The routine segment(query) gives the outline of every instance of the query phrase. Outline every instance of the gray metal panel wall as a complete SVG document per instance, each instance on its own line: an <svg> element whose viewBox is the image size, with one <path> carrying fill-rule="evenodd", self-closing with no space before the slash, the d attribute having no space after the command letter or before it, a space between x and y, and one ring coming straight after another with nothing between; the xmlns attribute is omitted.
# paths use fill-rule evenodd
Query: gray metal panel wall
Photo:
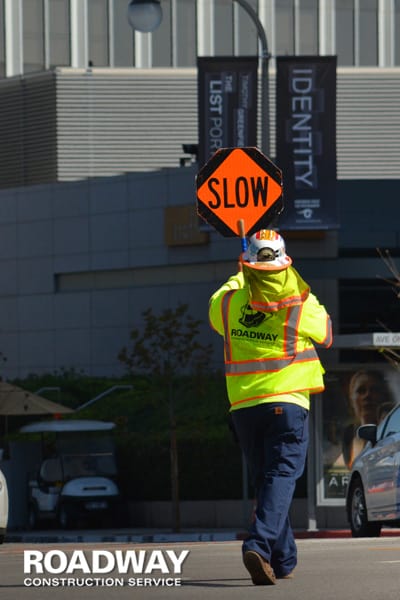
<svg viewBox="0 0 400 600"><path fill-rule="evenodd" d="M337 83L337 158L339 179L400 179L400 68L339 68Z"/></svg>
<svg viewBox="0 0 400 600"><path fill-rule="evenodd" d="M18 186L57 181L56 131L56 104L55 97L56 91L54 74L50 72L24 77L19 77L2 80L0 88L0 187L14 187Z"/></svg>
<svg viewBox="0 0 400 600"><path fill-rule="evenodd" d="M106 176L134 171L146 171L178 166L183 153L182 144L198 143L197 106L197 73L195 69L83 69L59 68L52 72L0 81L0 186L5 187L57 181L69 181L98 176ZM337 170L339 179L399 179L400 172L400 68L349 68L338 68L337 119ZM270 114L271 158L275 153L275 72L270 72Z"/></svg>
<svg viewBox="0 0 400 600"><path fill-rule="evenodd" d="M59 146L59 180L67 180L91 176L178 166L183 143L196 143L198 138L197 119L197 77L195 69L94 69L89 71L68 69L59 69L57 73ZM339 68L337 102L337 158L339 179L400 178L400 68ZM270 73L270 113L271 157L275 152L275 72Z"/></svg>
<svg viewBox="0 0 400 600"><path fill-rule="evenodd" d="M182 143L197 143L197 82L194 69L154 69L150 70L132 69L100 69L86 70L58 69L57 74L57 94L59 179L64 181L78 178L109 175L133 171L144 171L179 166L179 158L183 155Z"/></svg>

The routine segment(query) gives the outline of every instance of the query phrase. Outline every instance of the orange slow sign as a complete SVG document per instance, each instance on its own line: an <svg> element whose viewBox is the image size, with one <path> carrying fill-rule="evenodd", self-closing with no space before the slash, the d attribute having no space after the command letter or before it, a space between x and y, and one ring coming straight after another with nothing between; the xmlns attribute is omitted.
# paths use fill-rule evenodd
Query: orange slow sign
<svg viewBox="0 0 400 600"><path fill-rule="evenodd" d="M275 216L283 210L282 185L282 173L269 159L256 148L222 148L215 153L199 172L196 178L197 194L197 208L198 214L224 236L239 236L238 221L243 219L245 227L244 234L249 235L262 228L268 228Z"/></svg>

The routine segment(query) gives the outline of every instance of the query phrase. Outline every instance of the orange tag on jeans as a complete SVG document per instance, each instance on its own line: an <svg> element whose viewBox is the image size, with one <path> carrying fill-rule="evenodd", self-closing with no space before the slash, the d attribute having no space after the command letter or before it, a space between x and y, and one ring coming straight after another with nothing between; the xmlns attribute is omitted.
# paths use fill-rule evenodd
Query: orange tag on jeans
<svg viewBox="0 0 400 600"><path fill-rule="evenodd" d="M275 407L274 412L275 415L282 415L283 413L283 407Z"/></svg>

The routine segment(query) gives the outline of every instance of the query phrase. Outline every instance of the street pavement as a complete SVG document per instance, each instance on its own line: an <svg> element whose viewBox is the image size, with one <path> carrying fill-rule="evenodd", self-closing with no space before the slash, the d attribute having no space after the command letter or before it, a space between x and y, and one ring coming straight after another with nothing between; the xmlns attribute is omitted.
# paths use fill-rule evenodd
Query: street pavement
<svg viewBox="0 0 400 600"><path fill-rule="evenodd" d="M386 536L379 538L350 539L346 538L318 538L298 540L299 563L292 580L279 580L275 586L253 586L241 560L241 540L218 542L214 541L161 543L84 542L80 543L39 543L33 544L7 542L0 547L0 565L1 569L0 600L82 600L123 600L127 599L150 600L241 600L249 598L269 598L283 600L375 600L379 598L386 600L399 600L400 578L400 537ZM46 556L53 552L65 553L71 561L78 548L89 560L95 552L122 553L134 550L136 554L145 551L150 558L152 551L160 552L189 553L182 565L182 572L174 575L162 573L156 569L146 575L138 575L138 571L121 575L120 569L98 577L98 582L93 586L94 577L85 574L87 584L80 586L79 581L83 581L82 573L74 571L69 577L70 583L55 586L53 582L65 576L46 573L39 575L27 575L24 571L24 553L34 551L42 552ZM160 582L164 578L174 579L175 585L164 585Z"/></svg>

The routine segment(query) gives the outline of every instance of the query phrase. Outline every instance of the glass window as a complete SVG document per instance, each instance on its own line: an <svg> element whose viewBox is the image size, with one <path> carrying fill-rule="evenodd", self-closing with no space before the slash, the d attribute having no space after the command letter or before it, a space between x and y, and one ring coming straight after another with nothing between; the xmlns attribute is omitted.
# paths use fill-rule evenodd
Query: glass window
<svg viewBox="0 0 400 600"><path fill-rule="evenodd" d="M386 281L378 278L374 279L353 279L339 279L340 322L341 326L340 333L365 333L378 331L383 328L392 331L400 331L400 321L399 300L392 286Z"/></svg>
<svg viewBox="0 0 400 600"><path fill-rule="evenodd" d="M319 28L318 19L318 0L301 0L300 4L299 19L299 25L298 29L299 33L299 38L298 42L299 52L302 55L314 55L318 54L318 32Z"/></svg>
<svg viewBox="0 0 400 600"><path fill-rule="evenodd" d="M196 65L197 46L196 37L196 0L163 0L162 4L163 12L163 19L160 26L152 35L152 44L153 66L159 66L163 67L174 66L183 67Z"/></svg>
<svg viewBox="0 0 400 600"><path fill-rule="evenodd" d="M88 20L89 56L89 63L94 66L109 66L108 33L108 0L88 0Z"/></svg>
<svg viewBox="0 0 400 600"><path fill-rule="evenodd" d="M171 0L163 0L162 5L163 17L160 25L152 34L152 63L154 67L167 67L172 66L172 46L171 42L172 36L172 5Z"/></svg>
<svg viewBox="0 0 400 600"><path fill-rule="evenodd" d="M363 0L359 5L359 33L358 37L359 49L359 65L364 66L376 66L378 63L378 14L377 0Z"/></svg>
<svg viewBox="0 0 400 600"><path fill-rule="evenodd" d="M65 66L70 65L70 30L69 7L69 0L52 0L49 4L49 44L50 66Z"/></svg>
<svg viewBox="0 0 400 600"><path fill-rule="evenodd" d="M175 0L176 12L174 22L174 36L177 45L174 55L174 65L183 67L196 65L197 46L196 35L196 0Z"/></svg>
<svg viewBox="0 0 400 600"><path fill-rule="evenodd" d="M4 11L4 7L3 2L0 2L0 77L5 77L5 32Z"/></svg>
<svg viewBox="0 0 400 600"><path fill-rule="evenodd" d="M354 65L355 58L354 53L354 11L353 0L336 0L336 50L338 58L338 65L343 66Z"/></svg>
<svg viewBox="0 0 400 600"><path fill-rule="evenodd" d="M23 0L23 53L24 73L35 71L39 71L44 69L44 23L43 4L42 0Z"/></svg>
<svg viewBox="0 0 400 600"><path fill-rule="evenodd" d="M226 2L226 0L215 0L214 18L215 26L214 52L215 56L220 56L227 55L232 56L234 51L233 36L233 2Z"/></svg>
<svg viewBox="0 0 400 600"><path fill-rule="evenodd" d="M259 50L259 38L257 29L252 19L243 8L236 4L237 23L235 26L235 51L236 55L241 56L249 55L252 56L258 56ZM257 12L257 0L248 0L253 9Z"/></svg>
<svg viewBox="0 0 400 600"><path fill-rule="evenodd" d="M295 37L294 28L294 0L281 0L276 3L276 55L294 55L295 51L294 42Z"/></svg>
<svg viewBox="0 0 400 600"><path fill-rule="evenodd" d="M364 333L380 331L387 329L393 331L400 331L400 321L399 300L392 288L387 282L379 279L341 279L339 285L340 333L346 334L355 333ZM341 362L351 362L355 360L365 362L386 362L384 354L371 350L359 349L354 348L350 350L340 350Z"/></svg>
<svg viewBox="0 0 400 600"><path fill-rule="evenodd" d="M135 65L134 40L134 34L133 30L129 24L127 18L127 0L114 0L113 7L113 23L114 29L113 34L114 56L114 67L127 67Z"/></svg>
<svg viewBox="0 0 400 600"><path fill-rule="evenodd" d="M384 428L383 434L383 438L391 435L395 433L399 433L400 431L400 407L394 411L388 419Z"/></svg>
<svg viewBox="0 0 400 600"><path fill-rule="evenodd" d="M400 66L400 0L395 0L394 28L395 34L395 64Z"/></svg>

